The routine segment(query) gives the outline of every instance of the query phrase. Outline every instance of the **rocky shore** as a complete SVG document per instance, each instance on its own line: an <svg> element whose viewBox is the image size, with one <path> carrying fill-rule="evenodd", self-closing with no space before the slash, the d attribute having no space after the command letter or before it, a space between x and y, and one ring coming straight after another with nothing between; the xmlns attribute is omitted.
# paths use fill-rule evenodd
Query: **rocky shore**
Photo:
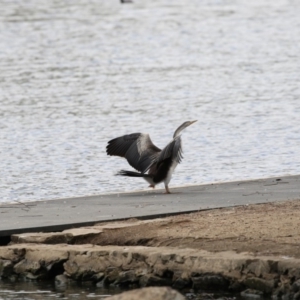
<svg viewBox="0 0 300 300"><path fill-rule="evenodd" d="M300 299L300 255L289 255L300 249L298 244L300 232L298 211L294 209L300 205L298 200L276 204L255 205L245 208L221 209L186 215L147 221L132 220L125 222L117 222L53 233L36 233L13 235L11 244L0 248L0 275L2 280L38 280L53 279L59 284L66 284L70 281L88 281L98 286L110 286L135 288L157 286L167 286L179 290L190 288L196 290L218 290L236 292L256 298L271 297L275 299ZM246 228L263 224L264 216L272 214L273 223L281 224L282 230L278 230L278 236L283 234L283 223L290 224L289 232L293 239L290 245L281 245L278 237L276 249L276 237L269 233L269 240L264 237L267 247L272 241L274 247L262 250L260 242L256 243L261 251L242 252L240 241L246 242L248 238L255 239L254 233L248 237ZM208 237L209 231L204 232L197 224L204 224L203 214L212 216L216 227L213 233L227 227L227 223L222 221L226 218L229 225L234 219L237 223L241 214L245 223L243 236L238 228L232 223L230 235L235 236L237 243L230 243L235 247L225 247L225 249L207 250L199 246L199 237L206 234L205 244L214 243ZM173 245L168 245L161 230L169 232ZM247 218L256 216L256 224L248 224ZM193 234L188 235L184 232L183 227L187 225ZM174 232L179 232L176 238L177 244L174 244ZM181 233L182 243L177 239ZM292 252L285 250L292 246ZM150 239L151 231L156 232ZM185 246L189 237L189 247ZM274 225L270 221L269 228ZM260 228L265 232L267 228ZM194 238L194 245L190 240ZM176 293L173 297L180 297ZM228 241L224 245L229 245Z"/></svg>

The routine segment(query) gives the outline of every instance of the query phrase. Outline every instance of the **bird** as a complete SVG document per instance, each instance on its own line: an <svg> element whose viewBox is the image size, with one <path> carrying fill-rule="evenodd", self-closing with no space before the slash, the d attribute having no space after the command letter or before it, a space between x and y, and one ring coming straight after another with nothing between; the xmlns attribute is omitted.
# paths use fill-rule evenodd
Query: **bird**
<svg viewBox="0 0 300 300"><path fill-rule="evenodd" d="M198 120L193 121L186 121L175 130L173 138L162 150L153 144L149 134L141 133L134 133L121 136L109 141L106 148L107 155L112 156L117 156L125 158L131 166L139 172L121 170L115 175L134 177L141 177L149 183L149 187L155 188L157 184L164 182L165 188L165 194L172 194L168 186L175 168L182 160L182 142L180 133L186 128Z"/></svg>

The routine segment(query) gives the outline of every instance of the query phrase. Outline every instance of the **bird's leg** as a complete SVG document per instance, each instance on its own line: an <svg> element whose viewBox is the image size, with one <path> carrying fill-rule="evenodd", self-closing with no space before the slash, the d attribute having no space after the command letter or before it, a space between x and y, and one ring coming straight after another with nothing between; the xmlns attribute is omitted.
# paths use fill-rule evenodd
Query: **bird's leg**
<svg viewBox="0 0 300 300"><path fill-rule="evenodd" d="M170 189L169 191L168 185L165 185L166 192L164 193L167 194L171 194Z"/></svg>
<svg viewBox="0 0 300 300"><path fill-rule="evenodd" d="M155 185L151 184L148 186L152 188L155 189Z"/></svg>

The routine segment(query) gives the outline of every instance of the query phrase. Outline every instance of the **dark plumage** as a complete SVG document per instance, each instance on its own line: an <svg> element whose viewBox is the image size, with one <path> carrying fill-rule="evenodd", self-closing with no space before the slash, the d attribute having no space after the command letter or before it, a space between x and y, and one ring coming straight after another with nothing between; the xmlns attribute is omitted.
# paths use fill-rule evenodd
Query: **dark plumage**
<svg viewBox="0 0 300 300"><path fill-rule="evenodd" d="M131 171L121 170L117 175L133 177L142 177L154 188L156 184L164 182L166 191L166 193L171 193L168 187L172 174L178 163L180 163L182 159L182 149L180 132L192 124L197 121L187 121L177 128L170 143L164 148L162 150L155 146L151 140L149 134L137 133L129 134L110 140L106 148L107 155L123 157L127 159L128 163L140 173Z"/></svg>

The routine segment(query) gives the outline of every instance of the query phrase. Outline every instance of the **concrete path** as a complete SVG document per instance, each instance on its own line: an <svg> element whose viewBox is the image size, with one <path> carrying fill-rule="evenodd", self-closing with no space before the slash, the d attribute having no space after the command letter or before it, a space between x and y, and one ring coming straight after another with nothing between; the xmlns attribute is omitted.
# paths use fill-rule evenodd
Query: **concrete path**
<svg viewBox="0 0 300 300"><path fill-rule="evenodd" d="M49 231L58 231L74 227L92 225L99 222L138 217L144 219L207 209L288 200L300 200L300 175L247 181L193 186L170 189L175 193L170 195L162 194L163 190L146 191L73 198L45 201L0 205L0 236L8 236L15 233Z"/></svg>

